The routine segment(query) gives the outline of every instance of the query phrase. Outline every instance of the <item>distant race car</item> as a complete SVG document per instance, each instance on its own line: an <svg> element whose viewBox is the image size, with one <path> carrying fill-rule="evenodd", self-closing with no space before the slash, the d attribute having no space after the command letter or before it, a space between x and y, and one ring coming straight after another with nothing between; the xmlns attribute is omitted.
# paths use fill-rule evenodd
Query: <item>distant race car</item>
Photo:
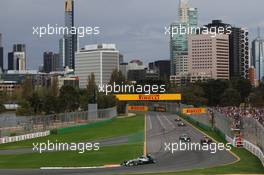
<svg viewBox="0 0 264 175"><path fill-rule="evenodd" d="M178 127L179 126L181 127L186 126L186 124L182 122L178 123Z"/></svg>
<svg viewBox="0 0 264 175"><path fill-rule="evenodd" d="M176 118L175 121L178 122L182 120L180 118Z"/></svg>
<svg viewBox="0 0 264 175"><path fill-rule="evenodd" d="M201 139L201 145L207 144L211 144L212 143L212 139L206 136L205 135L203 139Z"/></svg>
<svg viewBox="0 0 264 175"><path fill-rule="evenodd" d="M191 138L186 134L182 134L179 138L180 141L185 142L190 142L191 140Z"/></svg>
<svg viewBox="0 0 264 175"><path fill-rule="evenodd" d="M121 163L122 166L126 166L127 167L131 166L135 166L147 164L151 164L155 163L155 161L151 155L149 154L146 156L142 156L136 159L128 160Z"/></svg>

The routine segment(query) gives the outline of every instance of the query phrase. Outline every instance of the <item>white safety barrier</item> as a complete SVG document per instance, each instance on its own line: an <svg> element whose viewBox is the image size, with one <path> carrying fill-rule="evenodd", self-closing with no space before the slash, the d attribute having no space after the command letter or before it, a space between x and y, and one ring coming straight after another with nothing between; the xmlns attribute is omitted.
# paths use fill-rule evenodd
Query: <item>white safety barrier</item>
<svg viewBox="0 0 264 175"><path fill-rule="evenodd" d="M264 155L261 149L255 145L246 140L243 140L244 145L243 147L256 156L261 160L263 167L264 165Z"/></svg>
<svg viewBox="0 0 264 175"><path fill-rule="evenodd" d="M256 156L261 160L263 167L264 165L264 155L261 149L255 145L248 141L244 139L243 140L243 148L244 148ZM230 137L226 135L225 134L226 141L232 144L232 146L236 147L235 139L233 139Z"/></svg>
<svg viewBox="0 0 264 175"><path fill-rule="evenodd" d="M50 131L43 131L45 132L40 132L27 134L23 135L8 137L6 137L0 138L0 144L15 142L20 141L31 139L35 138L42 137L50 135Z"/></svg>
<svg viewBox="0 0 264 175"><path fill-rule="evenodd" d="M232 146L236 147L235 139L233 139L230 137L226 135L225 134L225 138L227 142L232 144Z"/></svg>

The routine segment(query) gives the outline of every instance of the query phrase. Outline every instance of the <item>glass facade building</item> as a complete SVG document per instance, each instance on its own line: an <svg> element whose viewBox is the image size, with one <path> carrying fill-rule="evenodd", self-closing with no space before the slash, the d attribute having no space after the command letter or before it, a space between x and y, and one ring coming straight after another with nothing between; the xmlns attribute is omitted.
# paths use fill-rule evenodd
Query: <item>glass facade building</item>
<svg viewBox="0 0 264 175"><path fill-rule="evenodd" d="M3 50L2 39L2 35L0 32L0 74L2 70L3 72L4 66L4 59Z"/></svg>
<svg viewBox="0 0 264 175"><path fill-rule="evenodd" d="M174 75L179 73L183 73L187 72L188 56L188 34L195 33L195 31L188 30L193 27L197 27L198 25L198 12L197 8L189 8L187 1L188 0L180 0L179 3L179 12L178 10L179 18L179 22L172 23L170 27L170 33L171 31L170 40L170 49L171 71L171 75Z"/></svg>
<svg viewBox="0 0 264 175"><path fill-rule="evenodd" d="M67 34L65 34L64 37L63 42L64 40L64 50L62 53L65 55L61 58L64 58L63 64L63 68L64 67L68 66L70 69L74 69L75 67L75 53L77 50L77 35ZM70 30L73 26L74 28L74 0L66 0L65 3L65 27L66 27Z"/></svg>
<svg viewBox="0 0 264 175"><path fill-rule="evenodd" d="M264 39L258 38L256 38L252 43L252 63L256 70L256 79L263 82L264 80Z"/></svg>

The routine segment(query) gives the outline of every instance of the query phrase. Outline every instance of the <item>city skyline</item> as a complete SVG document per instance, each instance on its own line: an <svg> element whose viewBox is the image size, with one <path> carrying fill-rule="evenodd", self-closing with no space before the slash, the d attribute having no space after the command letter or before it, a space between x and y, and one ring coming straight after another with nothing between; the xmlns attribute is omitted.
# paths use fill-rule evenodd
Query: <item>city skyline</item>
<svg viewBox="0 0 264 175"><path fill-rule="evenodd" d="M89 7L87 1L82 0L78 0L75 5L76 11L75 20L77 26L93 26L98 25L101 29L101 34L98 36L89 36L81 39L80 44L82 48L85 44L115 43L117 47L124 55L126 61L136 58L142 59L145 63L159 59L169 59L169 37L164 35L164 27L169 25L172 21L176 21L178 17L177 11L178 7L178 0L174 1L170 0L165 1L155 1L150 4L150 0L144 0L139 4L129 0L125 2L118 0L110 3L106 0L102 0L98 2L94 1L89 2ZM0 9L0 21L15 21L0 27L0 31L3 35L4 55L4 59L5 69L7 66L7 53L11 51L13 44L18 43L25 43L27 46L27 69L37 69L42 63L42 58L43 52L48 51L59 52L59 39L63 36L56 36L40 38L32 35L32 26L55 24L64 25L64 0L55 1L51 7L46 1L40 0L35 1L29 0L23 1L23 3L16 0L10 2L3 0ZM259 25L262 29L261 37L263 35L264 21L259 14L261 11L261 4L264 3L257 0L248 2L243 2L236 0L228 3L205 0L205 2L190 0L189 3L193 7L197 7L199 11L199 19L198 17L199 26L207 24L214 19L221 19L225 22L237 26L245 27L249 28L251 42L257 35L257 28ZM101 3L109 5L109 8L104 10L104 13L97 13ZM240 11L235 11L231 9L238 2L242 5ZM19 6L20 8L11 13L6 10ZM24 16L23 20L17 19L17 15ZM225 13L220 9L225 7ZM212 4L219 8L213 8ZM151 6L151 10L145 11ZM118 7L119 13L116 12ZM116 2L119 6L115 6Z"/></svg>

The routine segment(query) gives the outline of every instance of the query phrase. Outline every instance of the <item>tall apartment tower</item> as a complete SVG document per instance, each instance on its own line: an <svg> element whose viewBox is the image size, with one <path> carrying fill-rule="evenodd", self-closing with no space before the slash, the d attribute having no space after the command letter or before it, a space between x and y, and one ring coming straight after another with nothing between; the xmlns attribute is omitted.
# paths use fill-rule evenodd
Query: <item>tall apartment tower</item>
<svg viewBox="0 0 264 175"><path fill-rule="evenodd" d="M8 70L26 70L26 45L24 44L14 44L13 47L13 51L8 53Z"/></svg>
<svg viewBox="0 0 264 175"><path fill-rule="evenodd" d="M223 79L228 80L229 78L229 40L228 35L223 34L219 34L214 37L211 36L213 35L205 34L200 34L198 35L190 35L188 39L189 54L188 59L188 64L189 62L188 69L188 73L193 74L203 74L212 79Z"/></svg>
<svg viewBox="0 0 264 175"><path fill-rule="evenodd" d="M198 12L197 8L190 8L187 0L181 0L179 1L178 18L179 18L178 22L176 22L172 23L170 27L171 29L171 33L177 33L172 36L171 34L170 39L170 53L171 69L170 74L173 75L180 73L184 73L187 72L188 60L188 51L187 34L180 34L179 30L180 28L181 27L187 29L185 28L192 27L197 27L198 23Z"/></svg>
<svg viewBox="0 0 264 175"><path fill-rule="evenodd" d="M51 52L44 52L43 55L43 71L47 73L53 72L56 71L60 71L60 61L59 54L58 54Z"/></svg>
<svg viewBox="0 0 264 175"><path fill-rule="evenodd" d="M256 75L256 79L259 83L260 81L264 82L264 39L257 37L256 39L252 41L252 64L255 68Z"/></svg>
<svg viewBox="0 0 264 175"><path fill-rule="evenodd" d="M70 34L65 34L64 37L60 43L60 55L61 59L65 59L60 63L62 63L61 67L69 67L70 69L74 69L75 67L75 53L77 50L77 35L75 35L68 33ZM74 0L65 0L64 11L65 9L65 27L66 27L70 30L73 26L74 28ZM62 47L64 48L61 48Z"/></svg>
<svg viewBox="0 0 264 175"><path fill-rule="evenodd" d="M0 72L3 71L4 67L4 57L3 48L2 39L2 35L0 32Z"/></svg>
<svg viewBox="0 0 264 175"><path fill-rule="evenodd" d="M215 28L223 27L225 28L230 27L231 31L231 33L229 36L229 56L230 54L229 62L229 66L230 78L244 78L246 79L248 75L249 63L249 45L248 30L244 28L242 28L234 27L229 24L224 23L220 20L213 20L211 24L206 25L209 29L212 27L217 27Z"/></svg>

